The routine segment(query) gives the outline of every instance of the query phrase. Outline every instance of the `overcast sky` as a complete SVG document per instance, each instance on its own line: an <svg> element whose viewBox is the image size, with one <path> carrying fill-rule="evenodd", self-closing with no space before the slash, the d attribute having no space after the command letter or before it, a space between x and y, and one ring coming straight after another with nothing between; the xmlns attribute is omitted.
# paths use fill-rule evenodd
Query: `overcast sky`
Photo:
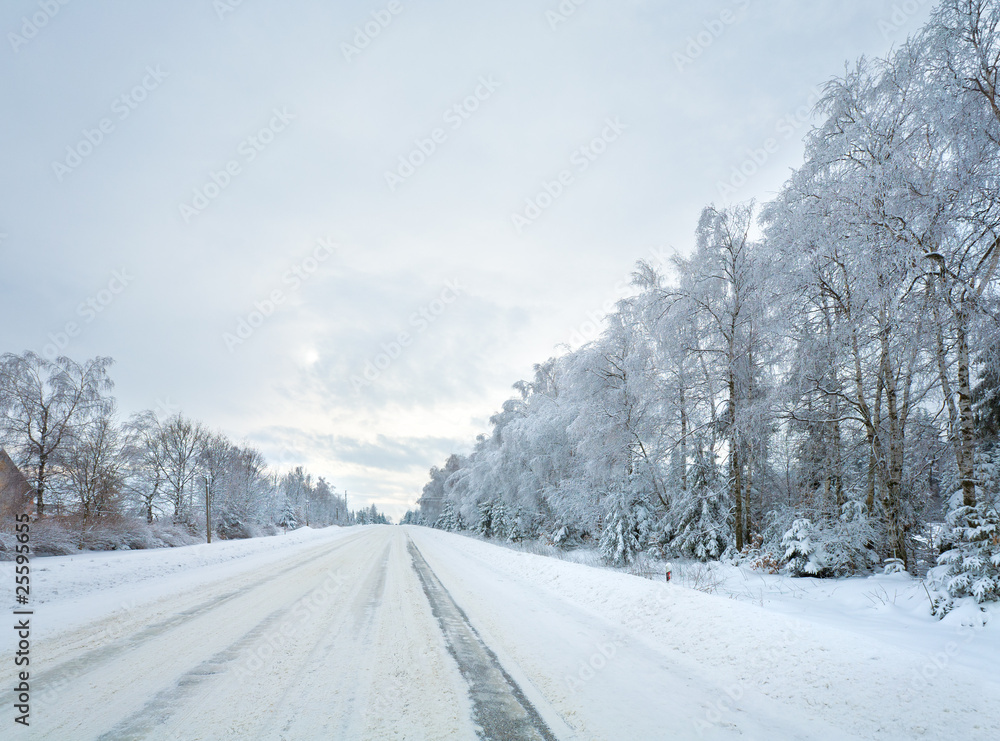
<svg viewBox="0 0 1000 741"><path fill-rule="evenodd" d="M816 87L861 55L882 55L925 21L930 3L916 0L732 0L700 2L638 0L376 1L183 0L177 2L6 0L0 10L0 315L0 351L64 353L78 360L109 354L122 411L183 412L239 440L250 440L281 466L301 464L351 494L351 506L376 502L395 518L414 502L430 468L453 451L466 452L518 379L531 376L532 364L595 336L590 321L623 295L634 261L689 250L700 209L708 203L770 198L799 160Z"/></svg>

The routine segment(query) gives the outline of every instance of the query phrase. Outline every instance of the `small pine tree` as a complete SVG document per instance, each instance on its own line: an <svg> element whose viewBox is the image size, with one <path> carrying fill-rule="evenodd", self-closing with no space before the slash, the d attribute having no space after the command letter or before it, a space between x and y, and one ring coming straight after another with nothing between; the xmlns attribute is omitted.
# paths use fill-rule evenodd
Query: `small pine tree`
<svg viewBox="0 0 1000 741"><path fill-rule="evenodd" d="M867 570L878 563L878 556L872 546L877 539L877 532L869 518L865 504L855 500L848 500L842 505L839 519L828 524L823 533L823 547L826 569L829 575L838 577Z"/></svg>
<svg viewBox="0 0 1000 741"><path fill-rule="evenodd" d="M508 524L505 535L507 541L513 543L519 542L524 538L524 534L521 523L522 519L522 514L519 509L514 516L509 517Z"/></svg>
<svg viewBox="0 0 1000 741"><path fill-rule="evenodd" d="M705 561L719 559L729 545L726 507L716 485L717 476L715 466L703 452L699 451L691 471L691 487L684 498L677 505L678 517L665 527L671 536L670 549L683 556Z"/></svg>
<svg viewBox="0 0 1000 741"><path fill-rule="evenodd" d="M281 515L277 524L286 530L295 530L298 526L298 522L294 508L290 502L286 500L284 506L283 506Z"/></svg>
<svg viewBox="0 0 1000 741"><path fill-rule="evenodd" d="M1000 601L1000 513L998 509L1000 486L1000 448L976 454L977 502L974 507L961 505L961 491L956 492L953 498L955 505L947 517L950 533L951 548L938 557L938 563L945 568L938 578L950 597L955 598L970 596L977 602Z"/></svg>
<svg viewBox="0 0 1000 741"><path fill-rule="evenodd" d="M938 563L948 567L944 585L950 596L955 597L972 596L978 603L1000 600L1000 525L1000 517L995 506L980 501L975 507L960 506L950 512L947 521L952 530L952 548L939 556Z"/></svg>
<svg viewBox="0 0 1000 741"><path fill-rule="evenodd" d="M493 516L494 500L484 500L478 504L478 519L476 525L476 532L481 536L487 538L492 537L493 533Z"/></svg>
<svg viewBox="0 0 1000 741"><path fill-rule="evenodd" d="M808 518L799 518L794 521L791 527L782 537L782 545L785 549L784 555L789 573L795 576L817 576L826 569L822 559L822 551L817 549L813 536L813 524Z"/></svg>
<svg viewBox="0 0 1000 741"><path fill-rule="evenodd" d="M445 505L441 513L432 527L448 531L456 531L462 529L459 526L460 518L455 507L454 503L449 501Z"/></svg>
<svg viewBox="0 0 1000 741"><path fill-rule="evenodd" d="M637 515L637 503L632 497L622 493L612 495L599 545L602 556L607 563L618 566L627 565L633 561L636 554L643 548L639 535L639 521Z"/></svg>
<svg viewBox="0 0 1000 741"><path fill-rule="evenodd" d="M510 532L512 520L508 515L506 504L502 499L497 499L493 504L490 515L490 523L491 537L502 539L506 539Z"/></svg>

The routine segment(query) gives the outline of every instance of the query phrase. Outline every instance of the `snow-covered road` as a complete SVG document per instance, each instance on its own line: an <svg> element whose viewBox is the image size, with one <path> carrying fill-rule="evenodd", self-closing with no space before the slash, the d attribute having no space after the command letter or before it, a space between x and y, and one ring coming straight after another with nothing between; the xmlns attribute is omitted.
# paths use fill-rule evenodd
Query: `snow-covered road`
<svg viewBox="0 0 1000 741"><path fill-rule="evenodd" d="M2 738L101 739L469 739L681 739L1000 739L1000 687L947 663L930 679L918 674L928 655L920 645L910 651L700 592L502 548L425 528L376 526L295 533L277 538L155 552L102 554L38 560L37 634L32 663L32 724ZM9 709L14 698L8 693L0 701Z"/></svg>

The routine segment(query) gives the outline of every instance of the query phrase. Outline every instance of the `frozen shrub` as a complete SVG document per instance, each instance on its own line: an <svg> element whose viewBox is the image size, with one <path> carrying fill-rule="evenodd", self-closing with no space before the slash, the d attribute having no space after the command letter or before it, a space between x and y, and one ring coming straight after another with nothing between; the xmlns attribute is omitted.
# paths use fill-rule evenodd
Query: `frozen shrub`
<svg viewBox="0 0 1000 741"><path fill-rule="evenodd" d="M825 572L824 555L814 542L813 526L810 520L806 518L799 518L794 521L791 528L785 533L782 539L782 543L785 548L785 558L789 573L795 576L818 576Z"/></svg>
<svg viewBox="0 0 1000 741"><path fill-rule="evenodd" d="M55 520L42 520L32 524L31 535L31 544L32 554L36 556L53 556L68 555L79 551L78 539L76 534Z"/></svg>
<svg viewBox="0 0 1000 741"><path fill-rule="evenodd" d="M806 518L796 519L789 530L782 536L782 545L785 550L784 557L789 573L796 576L838 577L869 569L877 563L871 544L876 536L862 504L854 501L848 501L842 506L840 519L815 524Z"/></svg>
<svg viewBox="0 0 1000 741"><path fill-rule="evenodd" d="M963 506L960 489L952 496L952 508L946 519L949 530L945 536L948 545L938 558L939 567L929 574L929 580L935 588L944 589L948 596L935 612L941 616L948 611L954 599L970 597L978 603L1000 601L1000 513L997 508L1000 501L1000 449L978 453L975 458L976 488L977 500L975 506Z"/></svg>

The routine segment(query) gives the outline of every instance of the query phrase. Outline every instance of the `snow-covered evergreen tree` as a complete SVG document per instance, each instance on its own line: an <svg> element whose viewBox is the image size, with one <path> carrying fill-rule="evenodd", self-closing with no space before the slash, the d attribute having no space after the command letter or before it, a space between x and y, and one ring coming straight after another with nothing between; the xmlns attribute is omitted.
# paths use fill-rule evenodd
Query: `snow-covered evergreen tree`
<svg viewBox="0 0 1000 741"><path fill-rule="evenodd" d="M1000 601L1000 492L1000 448L976 454L977 500L975 507L963 505L960 490L952 498L954 505L947 517L950 533L951 548L940 555L938 561L944 572L932 575L932 582L941 585L952 598L971 596L978 602Z"/></svg>
<svg viewBox="0 0 1000 741"><path fill-rule="evenodd" d="M691 473L691 488L676 505L677 517L669 525L670 549L683 556L705 561L719 559L729 544L727 517L727 509L723 503L723 496L718 489L715 465L704 452L699 451Z"/></svg>
<svg viewBox="0 0 1000 741"><path fill-rule="evenodd" d="M609 506L605 519L599 546L602 556L607 563L618 566L630 564L634 559L636 554L642 550L643 544L639 536L639 526L638 511L634 498L623 492L617 492L610 497Z"/></svg>
<svg viewBox="0 0 1000 741"><path fill-rule="evenodd" d="M823 530L823 549L825 556L825 566L830 575L838 577L867 570L878 564L878 556L872 545L877 540L877 531L870 518L863 503L855 500L848 500L842 505L840 516L836 521L828 524Z"/></svg>
<svg viewBox="0 0 1000 741"><path fill-rule="evenodd" d="M454 502L448 501L445 504L438 519L434 522L434 527L443 530L455 532L460 531L464 529L464 524Z"/></svg>
<svg viewBox="0 0 1000 741"><path fill-rule="evenodd" d="M281 511L281 515L277 525L287 530L292 530L298 528L298 522L294 506L286 498L286 500Z"/></svg>
<svg viewBox="0 0 1000 741"><path fill-rule="evenodd" d="M799 518L794 521L791 528L782 536L782 544L785 548L784 556L789 573L795 576L816 576L825 571L824 554L814 541L813 525L808 518Z"/></svg>
<svg viewBox="0 0 1000 741"><path fill-rule="evenodd" d="M493 537L499 539L507 539L511 529L512 521L508 514L507 506L502 498L497 498L493 504L490 513L490 535L487 537Z"/></svg>
<svg viewBox="0 0 1000 741"><path fill-rule="evenodd" d="M423 517L419 511L407 510L400 522L401 525L424 525Z"/></svg>
<svg viewBox="0 0 1000 741"><path fill-rule="evenodd" d="M483 537L490 538L493 534L493 510L495 503L491 498L480 502L477 509L478 515L475 527L476 533Z"/></svg>
<svg viewBox="0 0 1000 741"><path fill-rule="evenodd" d="M523 512L519 508L512 514L508 515L508 524L504 536L508 542L518 542L524 539L525 535L524 516Z"/></svg>

